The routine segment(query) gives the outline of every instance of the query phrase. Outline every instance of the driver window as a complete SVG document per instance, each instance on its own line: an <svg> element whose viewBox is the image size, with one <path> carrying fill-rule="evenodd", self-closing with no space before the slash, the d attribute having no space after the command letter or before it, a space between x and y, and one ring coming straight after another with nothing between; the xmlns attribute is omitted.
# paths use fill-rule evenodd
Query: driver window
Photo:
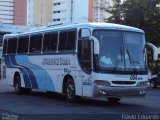
<svg viewBox="0 0 160 120"><path fill-rule="evenodd" d="M79 40L78 43L78 55L79 61L81 68L85 71L83 72L90 73L91 67L91 44L90 40L86 39L82 40Z"/></svg>

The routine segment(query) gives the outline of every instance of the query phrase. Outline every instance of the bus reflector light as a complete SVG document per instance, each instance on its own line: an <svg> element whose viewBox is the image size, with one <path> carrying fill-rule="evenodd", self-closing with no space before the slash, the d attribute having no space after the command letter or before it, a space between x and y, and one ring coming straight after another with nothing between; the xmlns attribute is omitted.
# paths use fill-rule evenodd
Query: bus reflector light
<svg viewBox="0 0 160 120"><path fill-rule="evenodd" d="M137 85L137 87L146 87L147 85L147 81L143 82L139 82Z"/></svg>

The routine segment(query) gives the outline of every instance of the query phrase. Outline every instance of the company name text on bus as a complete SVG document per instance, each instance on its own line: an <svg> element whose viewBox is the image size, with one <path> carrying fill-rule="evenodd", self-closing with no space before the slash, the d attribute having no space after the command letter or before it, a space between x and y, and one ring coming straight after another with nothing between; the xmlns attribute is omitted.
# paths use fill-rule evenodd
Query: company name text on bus
<svg viewBox="0 0 160 120"><path fill-rule="evenodd" d="M43 58L42 63L42 65L70 65L70 59L68 58Z"/></svg>

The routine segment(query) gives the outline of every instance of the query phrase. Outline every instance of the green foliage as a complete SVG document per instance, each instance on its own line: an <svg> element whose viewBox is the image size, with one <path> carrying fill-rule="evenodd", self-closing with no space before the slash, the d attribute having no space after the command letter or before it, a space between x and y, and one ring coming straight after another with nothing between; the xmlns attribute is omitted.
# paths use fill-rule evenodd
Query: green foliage
<svg viewBox="0 0 160 120"><path fill-rule="evenodd" d="M107 19L107 22L109 22L121 24L137 27L144 30L146 34L146 37L147 41L152 43L156 45L156 46L160 46L160 0L127 0L122 3L120 0L114 0L114 3L116 3L105 10L111 14L111 15L112 16Z"/></svg>

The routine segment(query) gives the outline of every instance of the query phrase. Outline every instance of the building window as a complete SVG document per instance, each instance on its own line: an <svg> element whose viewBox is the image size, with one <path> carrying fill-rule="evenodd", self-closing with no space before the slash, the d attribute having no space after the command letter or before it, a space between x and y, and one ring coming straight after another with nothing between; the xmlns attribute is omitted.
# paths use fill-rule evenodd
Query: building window
<svg viewBox="0 0 160 120"><path fill-rule="evenodd" d="M60 19L53 19L53 22L60 21Z"/></svg>
<svg viewBox="0 0 160 120"><path fill-rule="evenodd" d="M60 11L53 11L54 14L62 12Z"/></svg>
<svg viewBox="0 0 160 120"><path fill-rule="evenodd" d="M57 5L61 5L61 3L59 2L57 3L52 4L55 6Z"/></svg>

